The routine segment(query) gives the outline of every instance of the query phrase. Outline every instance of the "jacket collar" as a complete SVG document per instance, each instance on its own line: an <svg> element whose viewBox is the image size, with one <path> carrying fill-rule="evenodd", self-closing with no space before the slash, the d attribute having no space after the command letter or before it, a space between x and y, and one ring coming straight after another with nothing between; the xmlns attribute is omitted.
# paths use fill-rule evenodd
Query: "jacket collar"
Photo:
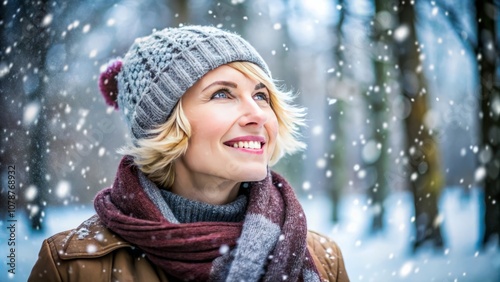
<svg viewBox="0 0 500 282"><path fill-rule="evenodd" d="M134 247L104 226L97 215L95 215L82 223L79 227L70 231L60 244L55 244L57 250L61 259L65 260L77 258L94 258L103 256L119 248L128 247Z"/></svg>

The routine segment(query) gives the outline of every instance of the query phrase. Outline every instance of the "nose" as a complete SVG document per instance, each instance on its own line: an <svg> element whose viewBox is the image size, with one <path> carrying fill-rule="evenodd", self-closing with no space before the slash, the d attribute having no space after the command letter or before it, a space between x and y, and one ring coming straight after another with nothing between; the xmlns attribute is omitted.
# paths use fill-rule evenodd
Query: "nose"
<svg viewBox="0 0 500 282"><path fill-rule="evenodd" d="M239 121L240 126L245 126L254 125L259 127L264 125L268 118L266 113L257 102L251 97L242 100L241 107L241 112L242 114Z"/></svg>

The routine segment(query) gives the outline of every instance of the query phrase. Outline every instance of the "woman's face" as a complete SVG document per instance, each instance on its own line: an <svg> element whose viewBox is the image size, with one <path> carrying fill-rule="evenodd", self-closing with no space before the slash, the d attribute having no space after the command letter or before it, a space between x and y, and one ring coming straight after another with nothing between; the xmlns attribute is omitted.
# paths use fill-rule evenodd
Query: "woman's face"
<svg viewBox="0 0 500 282"><path fill-rule="evenodd" d="M191 178L192 182L207 185L207 180L211 178L218 178L238 182L263 180L267 174L267 166L270 158L275 148L278 129L278 123L276 115L270 105L269 91L263 84L246 76L242 73L228 66L221 66L209 72L193 85L182 97L182 107L191 126L192 132L186 154L175 162L177 176L181 172Z"/></svg>

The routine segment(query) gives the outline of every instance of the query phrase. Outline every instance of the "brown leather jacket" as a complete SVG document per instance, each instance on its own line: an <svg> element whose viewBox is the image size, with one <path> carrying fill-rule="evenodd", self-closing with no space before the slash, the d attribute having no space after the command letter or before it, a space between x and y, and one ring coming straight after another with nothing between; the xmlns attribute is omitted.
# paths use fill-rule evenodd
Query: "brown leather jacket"
<svg viewBox="0 0 500 282"><path fill-rule="evenodd" d="M156 282L154 281L168 281L167 277L162 270L155 266L144 256L142 252L103 226L98 218L94 216L76 229L57 234L44 241L37 261L32 271L28 281L140 281ZM323 281L335 281L342 282L349 281L340 249L335 242L317 233L310 231L307 237L308 246Z"/></svg>

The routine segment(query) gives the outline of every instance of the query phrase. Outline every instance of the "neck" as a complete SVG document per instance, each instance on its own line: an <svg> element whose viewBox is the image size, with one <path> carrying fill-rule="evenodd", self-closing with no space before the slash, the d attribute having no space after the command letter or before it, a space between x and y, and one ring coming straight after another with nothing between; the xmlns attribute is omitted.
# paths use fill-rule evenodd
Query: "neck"
<svg viewBox="0 0 500 282"><path fill-rule="evenodd" d="M198 174L194 174L187 171L181 166L175 166L175 177L173 185L170 190L173 193L188 199L215 205L224 205L232 202L237 198L239 189L240 183L232 180L223 179L212 175Z"/></svg>

